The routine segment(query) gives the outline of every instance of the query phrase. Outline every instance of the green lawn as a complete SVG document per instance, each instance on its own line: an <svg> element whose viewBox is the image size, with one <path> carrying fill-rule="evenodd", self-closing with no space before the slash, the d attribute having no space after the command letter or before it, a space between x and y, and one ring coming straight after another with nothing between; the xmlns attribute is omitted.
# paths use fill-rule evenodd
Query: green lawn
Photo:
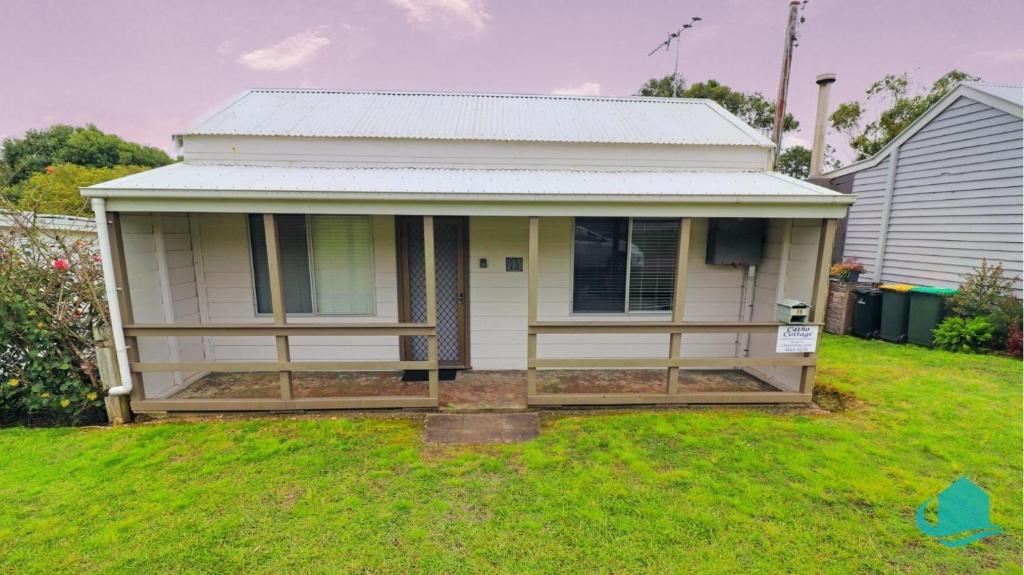
<svg viewBox="0 0 1024 575"><path fill-rule="evenodd" d="M831 336L825 340L818 381L857 399L847 410L836 413L720 408L546 417L543 434L530 443L499 447L446 449L423 444L416 418L358 417L235 420L224 422L151 424L113 429L0 429L0 573L164 573L469 572L945 573L1020 573L1022 525L1022 369L1019 360L960 355ZM993 520L1009 533L961 548L946 548L920 534L914 524L915 507L962 474L971 478L991 494Z"/></svg>

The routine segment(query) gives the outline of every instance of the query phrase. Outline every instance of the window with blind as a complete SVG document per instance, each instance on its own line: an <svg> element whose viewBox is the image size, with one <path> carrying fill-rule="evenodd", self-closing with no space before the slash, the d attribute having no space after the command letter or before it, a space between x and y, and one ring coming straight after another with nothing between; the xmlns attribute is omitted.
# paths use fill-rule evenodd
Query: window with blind
<svg viewBox="0 0 1024 575"><path fill-rule="evenodd" d="M573 311L578 313L671 312L673 302L679 220L644 218L587 218L575 219L573 263Z"/></svg>
<svg viewBox="0 0 1024 575"><path fill-rule="evenodd" d="M277 220L287 313L366 315L374 313L374 298L371 224L368 216L320 215L278 215ZM272 313L263 215L249 215L251 247L257 308L257 313Z"/></svg>

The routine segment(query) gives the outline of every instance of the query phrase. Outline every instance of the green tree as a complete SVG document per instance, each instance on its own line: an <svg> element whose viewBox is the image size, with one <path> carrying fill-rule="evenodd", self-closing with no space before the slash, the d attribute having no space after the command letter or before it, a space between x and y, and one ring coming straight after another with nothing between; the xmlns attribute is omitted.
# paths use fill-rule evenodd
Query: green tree
<svg viewBox="0 0 1024 575"><path fill-rule="evenodd" d="M17 206L20 210L46 214L60 214L81 216L91 214L91 208L88 201L80 193L79 188L88 186L147 170L149 166L120 166L95 168L69 164L60 164L47 168L42 174L34 174L19 187L20 195Z"/></svg>
<svg viewBox="0 0 1024 575"><path fill-rule="evenodd" d="M866 98L862 101L847 102L839 105L829 118L832 127L846 135L858 161L874 155L928 109L962 81L976 81L980 78L955 69L938 78L929 89L912 92L910 74L888 75L873 83L865 92ZM881 103L884 107L876 121L865 122L866 112L871 102Z"/></svg>
<svg viewBox="0 0 1024 575"><path fill-rule="evenodd" d="M43 173L47 167L65 163L96 168L108 168L121 165L156 167L171 163L172 159L160 149L125 141L116 135L104 133L93 125L78 127L63 125L55 125L45 130L28 130L23 138L6 138L0 147L0 186L15 187L25 182L34 174ZM4 195L17 195L17 190Z"/></svg>
<svg viewBox="0 0 1024 575"><path fill-rule="evenodd" d="M770 133L774 124L776 110L774 102L768 100L758 92L748 94L734 90L728 86L712 79L687 86L684 78L672 74L659 79L650 79L640 89L637 95L649 97L667 97L700 98L713 100L750 125L766 134ZM783 133L798 129L800 123L788 112L783 120Z"/></svg>
<svg viewBox="0 0 1024 575"><path fill-rule="evenodd" d="M808 177L809 173L811 158L811 150L803 146L796 145L785 149L779 158L778 167L779 171L795 178L804 179Z"/></svg>

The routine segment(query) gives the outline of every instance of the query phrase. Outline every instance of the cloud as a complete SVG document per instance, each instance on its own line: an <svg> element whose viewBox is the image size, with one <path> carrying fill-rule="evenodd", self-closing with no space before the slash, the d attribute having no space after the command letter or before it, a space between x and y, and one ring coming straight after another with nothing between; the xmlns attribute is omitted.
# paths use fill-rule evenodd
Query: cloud
<svg viewBox="0 0 1024 575"><path fill-rule="evenodd" d="M329 27L321 26L288 37L278 43L242 54L236 61L240 64L255 71L286 71L306 64L314 59L320 50L331 44L331 40L327 35Z"/></svg>
<svg viewBox="0 0 1024 575"><path fill-rule="evenodd" d="M387 0L392 4L404 10L410 22L421 25L439 21L444 22L457 21L469 25L473 30L478 32L484 28L491 17L486 11L482 0Z"/></svg>
<svg viewBox="0 0 1024 575"><path fill-rule="evenodd" d="M586 82L575 86L569 86L557 89L552 91L552 94L561 95L572 95L595 96L601 95L601 84L592 82Z"/></svg>
<svg viewBox="0 0 1024 575"><path fill-rule="evenodd" d="M1006 49L977 51L972 54L976 57L1000 63L1009 63L1024 62L1024 48L1010 48Z"/></svg>

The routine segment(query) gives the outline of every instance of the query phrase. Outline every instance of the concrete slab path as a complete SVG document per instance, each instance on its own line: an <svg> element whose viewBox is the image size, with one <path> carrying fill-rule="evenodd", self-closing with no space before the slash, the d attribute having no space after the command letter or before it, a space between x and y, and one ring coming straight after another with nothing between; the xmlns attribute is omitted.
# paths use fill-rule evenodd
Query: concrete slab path
<svg viewBox="0 0 1024 575"><path fill-rule="evenodd" d="M424 436L427 442L451 444L483 444L516 443L530 440L539 434L539 419L537 413L472 413L430 414L426 416Z"/></svg>

